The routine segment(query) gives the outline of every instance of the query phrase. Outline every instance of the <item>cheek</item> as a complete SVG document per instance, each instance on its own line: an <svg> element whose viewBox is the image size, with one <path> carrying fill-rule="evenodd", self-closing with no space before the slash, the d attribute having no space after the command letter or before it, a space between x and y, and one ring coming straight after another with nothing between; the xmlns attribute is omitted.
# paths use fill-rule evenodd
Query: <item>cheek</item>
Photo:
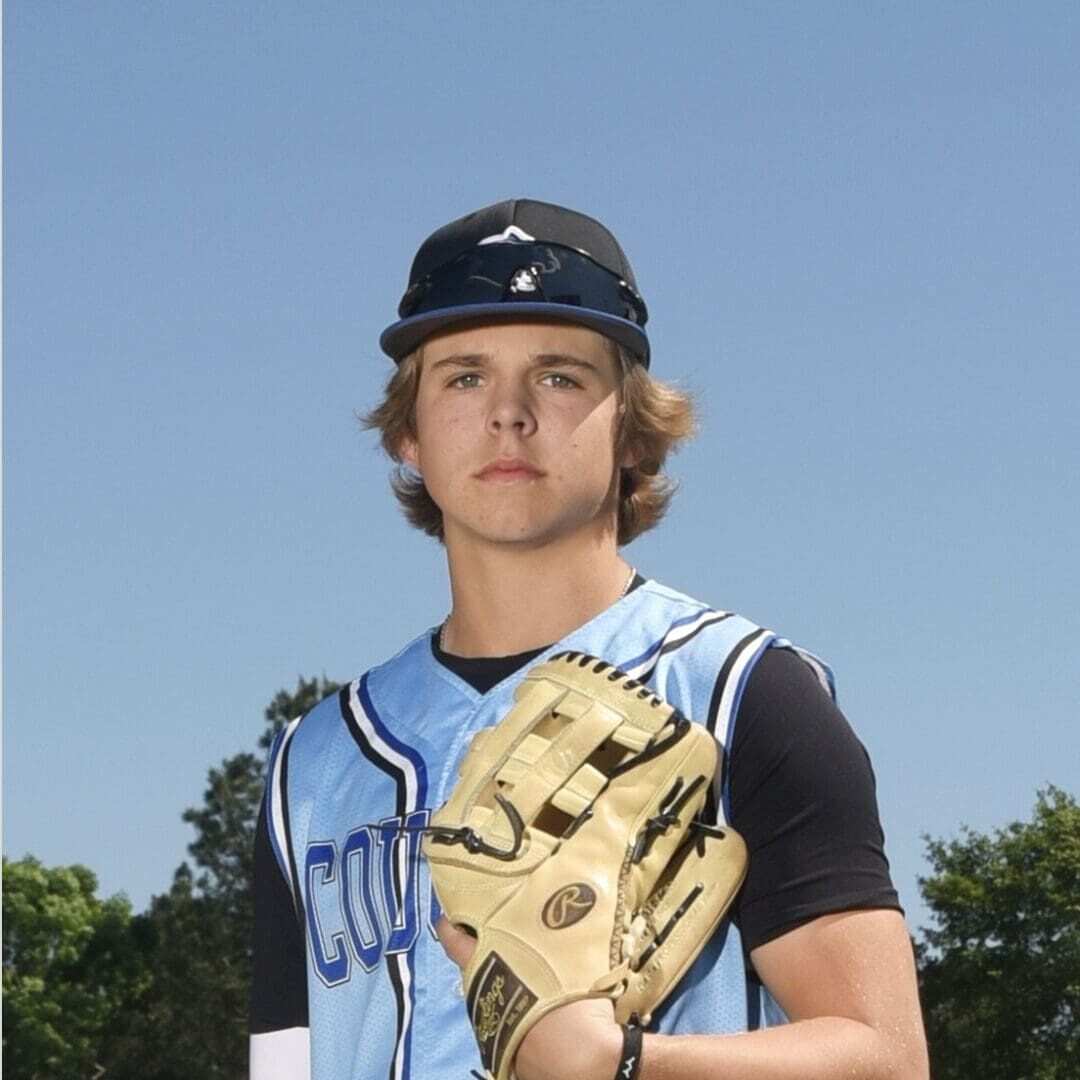
<svg viewBox="0 0 1080 1080"><path fill-rule="evenodd" d="M425 478L447 478L451 481L465 470L470 462L470 444L467 438L468 424L458 417L444 415L422 428L416 451L417 469Z"/></svg>
<svg viewBox="0 0 1080 1080"><path fill-rule="evenodd" d="M614 463L614 449L618 431L617 418L612 411L598 409L589 414L570 434L569 445L577 455L588 454L588 466L606 469Z"/></svg>

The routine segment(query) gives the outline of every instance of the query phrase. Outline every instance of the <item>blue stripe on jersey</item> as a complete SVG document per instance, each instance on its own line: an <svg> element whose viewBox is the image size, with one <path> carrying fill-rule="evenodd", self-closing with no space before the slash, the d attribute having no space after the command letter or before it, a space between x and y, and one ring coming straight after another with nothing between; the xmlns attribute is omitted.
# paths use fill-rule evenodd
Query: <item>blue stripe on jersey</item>
<svg viewBox="0 0 1080 1080"><path fill-rule="evenodd" d="M761 654L775 635L770 631L755 627L733 646L724 661L714 683L705 724L725 749L720 762L719 791L723 815L721 821L730 822L729 787L729 767L735 719L747 676Z"/></svg>
<svg viewBox="0 0 1080 1080"><path fill-rule="evenodd" d="M426 805L428 784L426 763L419 753L394 735L379 715L368 688L369 673L341 692L342 712L351 733L366 757L395 782L397 820L403 823L409 814ZM398 944L399 951L386 950L385 958L397 1005L396 1041L391 1077L404 1079L410 1076L411 1056L412 1017L415 1007L414 937ZM383 894L391 921L418 928L418 912L407 913L406 907L415 897L406 890L410 861L418 842L416 833L400 835L384 848L384 866L390 870L392 896ZM385 873L382 877L384 890L387 884Z"/></svg>
<svg viewBox="0 0 1080 1080"><path fill-rule="evenodd" d="M412 767L414 778L412 798L408 800L408 792L403 793L405 800L411 801L411 805L399 804L397 812L402 818L407 813L425 805L427 797L427 766L421 754L395 736L380 718L372 701L368 688L369 674L365 674L359 681L357 693L362 707L372 726L376 735L395 755L406 760Z"/></svg>
<svg viewBox="0 0 1080 1080"><path fill-rule="evenodd" d="M702 625L686 636L687 640L707 625L727 617L726 613L705 610L685 617L672 623L663 637L656 641L640 655L624 663L622 668L637 678L651 669L656 659L667 650L669 643L673 643L671 647L677 647L684 642L678 633L681 629L700 622Z"/></svg>
<svg viewBox="0 0 1080 1080"><path fill-rule="evenodd" d="M325 958L332 957L334 935L343 934L353 976L332 988L308 971L313 1076L320 1080L426 1080L467 1074L478 1060L457 973L432 934L421 932L438 914L417 833L407 831L423 823L448 786L473 733L504 716L525 669L483 694L477 694L436 662L428 631L304 719L288 748L289 836L275 835L280 858L304 864L305 854L335 843L334 882L327 886L314 865L316 891L307 897L308 882L300 881L298 902L319 905ZM647 582L536 659L570 648L606 658L648 684L694 721L706 724L722 744L732 737L732 720L750 670L775 635L740 617L717 610L651 581ZM726 920L655 1020L658 1031L745 1031L749 1019L743 954L737 927ZM723 772L718 771L714 791L719 805ZM274 794L277 815L282 813L281 794Z"/></svg>
<svg viewBox="0 0 1080 1080"><path fill-rule="evenodd" d="M277 762L285 729L281 729L274 736L269 750L267 766L267 775L268 781L264 792L263 807L272 848L280 870L292 888L288 871L288 858L284 850L275 825L273 811L277 796L277 787L275 779Z"/></svg>
<svg viewBox="0 0 1080 1080"><path fill-rule="evenodd" d="M727 699L724 705L726 713L725 733L722 742L725 747L731 747L738 710L749 674L762 654L776 637L772 632L763 630L757 635L752 635L737 658L730 676L734 678L734 688L732 693L724 695ZM725 820L730 822L730 773L726 772L724 778L722 793L722 801Z"/></svg>

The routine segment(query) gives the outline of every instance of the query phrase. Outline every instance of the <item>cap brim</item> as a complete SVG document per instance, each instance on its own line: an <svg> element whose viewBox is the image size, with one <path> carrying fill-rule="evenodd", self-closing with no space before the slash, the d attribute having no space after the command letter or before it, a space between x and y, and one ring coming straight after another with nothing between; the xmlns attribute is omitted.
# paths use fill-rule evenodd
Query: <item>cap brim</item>
<svg viewBox="0 0 1080 1080"><path fill-rule="evenodd" d="M627 349L648 369L650 358L648 340L642 328L626 319L566 304L531 302L520 303L508 302L474 305L463 305L431 311L409 317L392 324L380 335L380 348L398 363L413 351L426 339L442 332L469 324L510 321L547 321L568 323L587 327L615 341Z"/></svg>

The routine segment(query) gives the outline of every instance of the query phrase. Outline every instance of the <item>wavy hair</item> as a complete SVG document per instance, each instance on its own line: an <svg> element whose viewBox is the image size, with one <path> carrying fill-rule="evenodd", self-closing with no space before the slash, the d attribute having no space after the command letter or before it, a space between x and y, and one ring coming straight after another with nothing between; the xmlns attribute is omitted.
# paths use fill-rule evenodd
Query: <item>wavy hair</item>
<svg viewBox="0 0 1080 1080"><path fill-rule="evenodd" d="M618 497L617 542L621 547L658 524L663 518L678 486L663 470L668 456L696 432L696 418L692 399L685 391L657 380L623 347L615 345L620 373L621 412L615 450L617 459L629 450L636 463L620 470ZM390 484L410 523L441 542L444 538L443 516L418 473L403 464L399 449L406 438L417 438L415 411L421 369L422 346L402 360L386 384L382 402L360 419L365 428L379 430L383 449L397 465Z"/></svg>

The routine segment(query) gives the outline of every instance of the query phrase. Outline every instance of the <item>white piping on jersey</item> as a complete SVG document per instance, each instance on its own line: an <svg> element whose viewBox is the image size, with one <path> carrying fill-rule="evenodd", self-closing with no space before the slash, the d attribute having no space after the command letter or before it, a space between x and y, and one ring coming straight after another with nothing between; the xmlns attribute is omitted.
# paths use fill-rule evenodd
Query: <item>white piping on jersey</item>
<svg viewBox="0 0 1080 1080"><path fill-rule="evenodd" d="M403 779L405 787L404 816L417 809L420 796L420 783L415 764L408 756L395 748L380 733L378 724L368 714L360 698L360 689L365 681L363 677L352 682L349 687L348 705L352 721L369 745L388 764L396 768ZM391 978L398 1006L398 1029L390 1080L406 1080L410 1069L408 1060L414 1004L412 960L412 950L401 954L386 954L385 962L396 971L398 979ZM404 911L405 899L402 884L408 880L408 843L398 843L396 852L398 867L397 879L393 884L399 911Z"/></svg>
<svg viewBox="0 0 1080 1080"><path fill-rule="evenodd" d="M661 655L676 648L694 636L706 626L722 621L730 617L729 613L710 609L706 609L687 621L674 624L663 637L658 641L641 657L631 662L623 669L632 677L640 681L645 681L650 677Z"/></svg>
<svg viewBox="0 0 1080 1080"><path fill-rule="evenodd" d="M353 721L371 746L383 759L398 769L405 780L405 815L418 808L420 783L416 773L415 765L408 756L397 750L381 737L377 726L368 715L359 697L359 688L363 679L358 679L351 684L349 690L349 706ZM404 907L404 898L400 884L408 880L409 864L409 846L405 843L396 843L396 857L398 874L395 889L400 912Z"/></svg>
<svg viewBox="0 0 1080 1080"><path fill-rule="evenodd" d="M733 744L734 725L748 673L762 653L775 639L775 633L766 629L761 629L745 640L738 652L731 655L731 665L727 672L723 688L714 713L707 718L709 730L723 733L722 743L725 754L729 754ZM723 787L718 793L716 810L718 824L728 824L730 819L730 809L728 805L727 772L726 767L716 779L723 780Z"/></svg>
<svg viewBox="0 0 1080 1080"><path fill-rule="evenodd" d="M836 696L836 690L832 671L826 663L814 654L798 646L792 644L788 639L779 638L773 643L778 647L789 648L804 660L814 673L823 689L827 692L835 702Z"/></svg>
<svg viewBox="0 0 1080 1080"><path fill-rule="evenodd" d="M349 707L354 721L365 737L382 758L399 770L404 778L406 787L405 796L405 812L417 809L419 783L414 764L411 760L383 739L376 726L366 712L359 698L359 687L362 680L357 679L349 687Z"/></svg>
<svg viewBox="0 0 1080 1080"><path fill-rule="evenodd" d="M270 835L278 862L293 899L294 906L298 905L298 898L294 891L295 867L288 839L288 834L284 808L285 801L281 787L281 776L286 748L295 734L302 717L296 717L282 729L275 743L271 768L270 797L268 801L269 818L268 823Z"/></svg>
<svg viewBox="0 0 1080 1080"><path fill-rule="evenodd" d="M715 736L722 734L723 753L730 752L734 722L747 674L765 648L775 640L775 633L766 629L758 629L729 658L731 662L716 707L705 719L706 726ZM663 637L652 646L639 658L626 664L622 669L636 679L644 683L652 676L661 657L666 653L675 651L707 627L731 618L731 613L706 608L696 615L671 627ZM729 815L726 800L726 791L717 789L716 810L718 823L726 825Z"/></svg>
<svg viewBox="0 0 1080 1080"><path fill-rule="evenodd" d="M409 960L410 953L387 955L386 960L388 964L394 964L398 971L401 982L399 1025L400 1036L395 1047L391 1077L395 1080L407 1080L411 1069L406 1059L413 1012L413 972Z"/></svg>
<svg viewBox="0 0 1080 1080"><path fill-rule="evenodd" d="M746 641L738 655L734 656L715 713L707 719L710 730L723 732L723 745L730 747L734 720L737 706L742 692L744 677L755 660L775 636L772 631L761 629Z"/></svg>

